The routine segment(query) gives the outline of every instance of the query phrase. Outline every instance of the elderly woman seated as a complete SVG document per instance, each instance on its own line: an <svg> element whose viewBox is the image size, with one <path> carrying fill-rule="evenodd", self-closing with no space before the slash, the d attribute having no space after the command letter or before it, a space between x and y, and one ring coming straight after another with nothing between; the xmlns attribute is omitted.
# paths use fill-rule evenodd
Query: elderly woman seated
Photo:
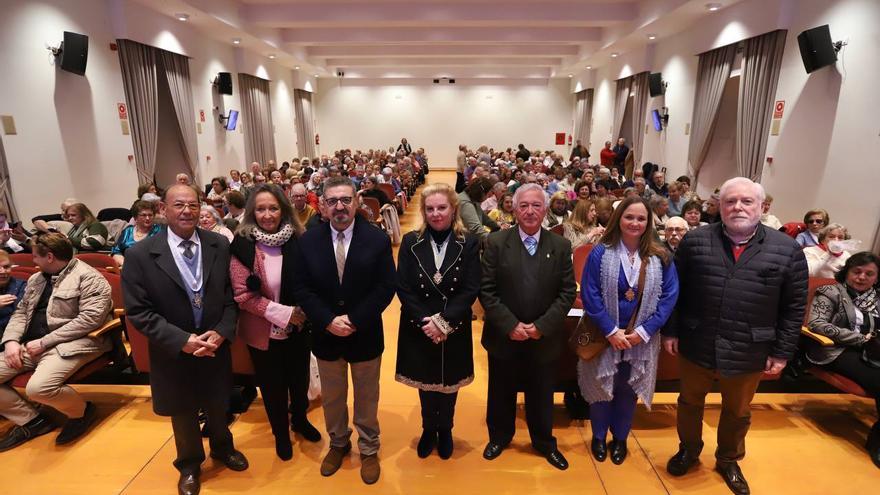
<svg viewBox="0 0 880 495"><path fill-rule="evenodd" d="M504 193L496 208L488 213L489 218L495 222L503 229L514 225L516 221L514 215L513 194L508 192Z"/></svg>
<svg viewBox="0 0 880 495"><path fill-rule="evenodd" d="M76 250L93 251L107 248L108 238L108 232L106 227L100 222L95 217L89 209L83 203L77 203L67 207L66 214L67 221L71 223L72 227L67 236Z"/></svg>
<svg viewBox="0 0 880 495"><path fill-rule="evenodd" d="M684 218L688 226L688 230L693 230L708 223L701 220L702 212L702 206L699 200L689 200L682 208L682 218Z"/></svg>
<svg viewBox="0 0 880 495"><path fill-rule="evenodd" d="M798 234L795 239L801 247L816 246L819 242L819 234L822 229L829 224L830 220L828 212L822 209L814 209L807 212L804 216L804 223L806 224L807 230Z"/></svg>
<svg viewBox="0 0 880 495"><path fill-rule="evenodd" d="M570 241L574 250L585 244L595 244L601 237L605 230L604 227L599 226L597 222L597 214L596 207L593 201L589 200L579 200L576 204L571 214L563 224L563 236Z"/></svg>
<svg viewBox="0 0 880 495"><path fill-rule="evenodd" d="M880 345L877 334L877 327L880 320L880 304L878 274L880 267L880 257L870 252L860 252L851 256L835 276L836 284L819 287L811 305L808 326L811 331L826 337L834 343L828 346L812 343L807 349L806 357L813 364L844 376L856 382L875 399L878 415L880 415ZM866 445L873 463L880 469L880 420L872 426Z"/></svg>
<svg viewBox="0 0 880 495"><path fill-rule="evenodd" d="M549 229L562 224L568 217L570 213L568 210L568 202L566 194L564 191L558 191L550 197L548 210L542 223L542 226Z"/></svg>
<svg viewBox="0 0 880 495"><path fill-rule="evenodd" d="M666 222L669 218L667 214L669 209L669 202L667 198L659 194L653 194L649 200L649 205L652 211L653 221L656 230L662 240L663 234L663 230Z"/></svg>
<svg viewBox="0 0 880 495"><path fill-rule="evenodd" d="M231 242L235 235L225 226L217 210L211 206L203 205L201 208L199 216L199 227L206 230L221 234Z"/></svg>
<svg viewBox="0 0 880 495"><path fill-rule="evenodd" d="M849 243L843 242L849 239L848 231L842 224L832 223L825 227L819 232L817 245L806 247L803 251L808 263L810 277L833 278L844 265L846 261L851 255L847 250Z"/></svg>
<svg viewBox="0 0 880 495"><path fill-rule="evenodd" d="M156 203L142 200L135 202L131 210L132 216L135 224L126 226L118 237L116 242L111 250L111 254L121 267L124 262L124 257L125 251L136 243L159 232L161 228L159 224L154 223L154 219L156 212Z"/></svg>

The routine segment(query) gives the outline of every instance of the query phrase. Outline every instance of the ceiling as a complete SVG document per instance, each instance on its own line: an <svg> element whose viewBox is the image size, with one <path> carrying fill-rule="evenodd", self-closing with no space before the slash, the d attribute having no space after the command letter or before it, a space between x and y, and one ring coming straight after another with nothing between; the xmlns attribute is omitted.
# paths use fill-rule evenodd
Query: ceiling
<svg viewBox="0 0 880 495"><path fill-rule="evenodd" d="M275 59L278 63L324 77L367 78L374 79L397 78L427 79L442 78L463 78L544 79L560 77L606 64L614 54L642 49L688 27L702 16L712 15L705 0L256 0L136 0L166 15L188 14L188 21L207 35L231 44L236 37L240 46ZM716 0L722 9L741 0Z"/></svg>

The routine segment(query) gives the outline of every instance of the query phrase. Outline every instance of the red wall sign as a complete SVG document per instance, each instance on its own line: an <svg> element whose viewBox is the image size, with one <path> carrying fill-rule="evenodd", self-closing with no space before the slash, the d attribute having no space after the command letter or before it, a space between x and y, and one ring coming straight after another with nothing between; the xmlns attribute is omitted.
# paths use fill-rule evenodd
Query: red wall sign
<svg viewBox="0 0 880 495"><path fill-rule="evenodd" d="M783 118L783 116L785 105L785 100L780 100L775 102L774 109L773 119L779 119Z"/></svg>
<svg viewBox="0 0 880 495"><path fill-rule="evenodd" d="M199 112L200 122L202 122L202 123L206 122L206 118L204 110L200 110Z"/></svg>
<svg viewBox="0 0 880 495"><path fill-rule="evenodd" d="M555 136L555 144L558 145L565 145L566 135L565 131L560 133L556 133Z"/></svg>
<svg viewBox="0 0 880 495"><path fill-rule="evenodd" d="M126 120L127 118L127 109L125 103L118 103L117 106L119 118L121 120Z"/></svg>

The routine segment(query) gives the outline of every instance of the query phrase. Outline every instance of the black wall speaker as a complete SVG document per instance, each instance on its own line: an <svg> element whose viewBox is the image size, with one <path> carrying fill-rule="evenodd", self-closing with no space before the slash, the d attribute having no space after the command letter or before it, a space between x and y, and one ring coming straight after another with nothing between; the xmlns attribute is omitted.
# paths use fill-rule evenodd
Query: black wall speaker
<svg viewBox="0 0 880 495"><path fill-rule="evenodd" d="M662 95L665 93L665 87L663 83L661 73L650 73L648 77L649 91L651 97L654 97Z"/></svg>
<svg viewBox="0 0 880 495"><path fill-rule="evenodd" d="M225 72L219 72L217 78L218 90L220 94L229 95L233 95L233 85L232 80L231 73Z"/></svg>
<svg viewBox="0 0 880 495"><path fill-rule="evenodd" d="M825 25L804 31L798 35L798 43L802 59L806 72L810 73L825 66L833 64L837 61L837 56L834 44L831 39L830 30L828 25Z"/></svg>
<svg viewBox="0 0 880 495"><path fill-rule="evenodd" d="M59 60L61 69L70 72L80 75L84 75L86 70L88 55L88 37L89 36L65 31L62 45L60 49Z"/></svg>

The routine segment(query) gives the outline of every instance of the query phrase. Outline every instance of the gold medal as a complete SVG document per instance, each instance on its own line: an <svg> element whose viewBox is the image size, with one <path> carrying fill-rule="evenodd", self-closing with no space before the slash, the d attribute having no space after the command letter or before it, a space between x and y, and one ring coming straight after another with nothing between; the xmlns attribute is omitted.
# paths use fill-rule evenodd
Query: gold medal
<svg viewBox="0 0 880 495"><path fill-rule="evenodd" d="M197 309L201 309L202 307L202 297L200 293L195 293L193 296L192 305Z"/></svg>
<svg viewBox="0 0 880 495"><path fill-rule="evenodd" d="M434 283L438 285L442 282L443 278L442 274L438 271L436 271L432 278L433 278Z"/></svg>
<svg viewBox="0 0 880 495"><path fill-rule="evenodd" d="M626 300L631 302L635 299L635 295L636 295L633 289L631 287L625 292L625 296Z"/></svg>

